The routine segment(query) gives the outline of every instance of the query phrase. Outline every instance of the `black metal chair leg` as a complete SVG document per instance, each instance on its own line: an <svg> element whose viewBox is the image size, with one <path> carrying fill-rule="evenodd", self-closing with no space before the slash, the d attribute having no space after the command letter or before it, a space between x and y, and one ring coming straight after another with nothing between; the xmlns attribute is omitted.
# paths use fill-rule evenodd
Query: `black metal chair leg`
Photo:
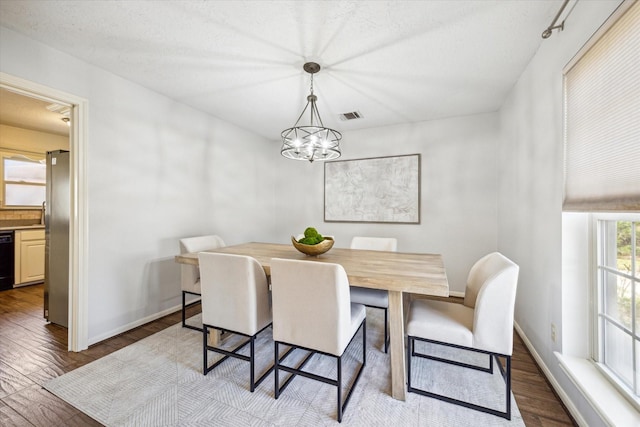
<svg viewBox="0 0 640 427"><path fill-rule="evenodd" d="M506 376L505 380L506 384L506 415L508 420L511 420L511 356L506 356Z"/></svg>
<svg viewBox="0 0 640 427"><path fill-rule="evenodd" d="M182 307L181 311L182 323L182 328L188 328L194 330L200 331L203 329L198 327L190 325L186 323L186 308L199 303L199 299L188 304L186 302L186 294L196 295L199 296L200 294L193 293L188 291L182 291Z"/></svg>
<svg viewBox="0 0 640 427"><path fill-rule="evenodd" d="M337 419L340 424L342 420L343 411L342 408L342 366L342 356L337 357L337 387L336 385L337 391Z"/></svg>
<svg viewBox="0 0 640 427"><path fill-rule="evenodd" d="M250 367L250 391L254 393L255 387L255 336L251 336L253 337L250 337L250 361L249 359Z"/></svg>
<svg viewBox="0 0 640 427"><path fill-rule="evenodd" d="M378 306L370 306L364 305L367 307L369 307L378 309L382 309L384 312L384 338L383 336L384 344L384 352L388 354L389 343L390 345L390 340L388 328L388 306L387 308Z"/></svg>
<svg viewBox="0 0 640 427"><path fill-rule="evenodd" d="M407 391L419 394L446 402L511 420L511 356L498 354L466 347L408 336L407 361ZM411 376L412 360L414 356L462 367L477 370L491 374L493 373L493 358L495 358L502 377L505 382L506 408L504 412L488 407L482 406L439 394L416 388L412 386ZM464 349L472 352L489 354L490 358L490 364L488 368L468 364L456 361L443 359L418 352L415 351L415 339L420 341L429 342L450 347ZM506 361L506 366L504 370L500 361L499 357L504 357Z"/></svg>
<svg viewBox="0 0 640 427"><path fill-rule="evenodd" d="M366 366L366 335L367 337L366 330L366 320L363 324L363 367Z"/></svg>
<svg viewBox="0 0 640 427"><path fill-rule="evenodd" d="M345 411L366 364L366 319L364 319L360 327L351 339L347 347L351 344L360 329L362 329L363 339L363 361L350 385L347 383L347 392L343 400L342 391L342 357L329 354L288 343L281 343L291 347L281 359L279 353L279 346L280 342L274 341L274 396L276 400L293 378L299 375L311 379L335 386L337 387L337 421L341 422ZM307 371L303 371L302 369L314 354L321 354L336 358L337 362L337 375L336 379L321 376ZM310 352L296 368L284 364L284 358L295 349L300 349ZM290 374L288 378L284 383L282 387L279 386L279 371L281 370Z"/></svg>
<svg viewBox="0 0 640 427"><path fill-rule="evenodd" d="M384 311L384 349L385 353L388 353L389 340L388 329L388 308L385 308Z"/></svg>
<svg viewBox="0 0 640 427"><path fill-rule="evenodd" d="M408 343L407 345L408 347L406 351L407 367L407 387L408 391L410 391L412 387L411 386L411 364L413 352L413 339L410 337L408 337Z"/></svg>
<svg viewBox="0 0 640 427"><path fill-rule="evenodd" d="M208 353L207 346L208 342L207 341L208 329L204 324L202 329L203 335L203 373L205 376L207 372L208 362ZM183 297L184 299L184 295L183 293Z"/></svg>
<svg viewBox="0 0 640 427"><path fill-rule="evenodd" d="M203 374L205 375L212 370L225 361L230 357L235 358L249 362L250 376L250 391L254 392L256 387L260 385L266 377L270 374L274 367L272 366L262 373L260 377L256 380L255 367L255 340L258 334L268 328L271 324L266 326L255 334L250 336L237 331L228 331L231 333L237 334L248 338L249 339L241 343L234 348L229 350L223 348L208 345L207 334L210 328L215 331L220 330L214 326L203 324L203 369ZM224 356L208 367L207 350L215 352ZM250 347L250 352L249 356L237 353L248 344Z"/></svg>
<svg viewBox="0 0 640 427"><path fill-rule="evenodd" d="M275 399L278 399L280 390L279 383L279 343L275 341L274 346L274 386L274 395Z"/></svg>
<svg viewBox="0 0 640 427"><path fill-rule="evenodd" d="M186 325L186 305L185 307L186 301L186 294L183 290L182 295L182 314L181 312L182 318L182 327L185 327Z"/></svg>

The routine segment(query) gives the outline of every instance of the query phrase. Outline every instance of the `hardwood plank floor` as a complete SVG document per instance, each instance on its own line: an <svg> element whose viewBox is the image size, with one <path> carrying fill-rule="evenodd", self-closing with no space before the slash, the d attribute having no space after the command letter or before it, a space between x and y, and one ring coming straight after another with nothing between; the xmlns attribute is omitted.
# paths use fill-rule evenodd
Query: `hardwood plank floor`
<svg viewBox="0 0 640 427"><path fill-rule="evenodd" d="M43 285L34 285L0 292L0 426L101 426L97 422L43 389L42 385L51 378L61 375L155 333L180 321L180 313L177 312L92 346L88 350L78 353L67 352L67 329L46 323L42 317L43 305ZM515 334L512 362L512 388L526 426L567 426L576 425L527 350L521 338ZM188 317L197 314L201 307L197 304L188 310Z"/></svg>

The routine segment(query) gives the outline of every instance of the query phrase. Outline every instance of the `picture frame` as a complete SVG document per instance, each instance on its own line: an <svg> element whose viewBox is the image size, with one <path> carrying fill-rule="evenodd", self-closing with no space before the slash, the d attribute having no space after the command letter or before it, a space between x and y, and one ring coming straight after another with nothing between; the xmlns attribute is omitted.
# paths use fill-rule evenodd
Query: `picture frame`
<svg viewBox="0 0 640 427"><path fill-rule="evenodd" d="M360 222L410 224L420 224L421 164L420 153L395 156L366 158L326 162L324 172L324 222Z"/></svg>

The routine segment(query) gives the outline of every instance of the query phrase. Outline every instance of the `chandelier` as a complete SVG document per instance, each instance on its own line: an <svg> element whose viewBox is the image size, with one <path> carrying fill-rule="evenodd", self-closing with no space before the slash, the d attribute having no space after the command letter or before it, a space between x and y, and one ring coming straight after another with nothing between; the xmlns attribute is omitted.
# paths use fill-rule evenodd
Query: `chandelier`
<svg viewBox="0 0 640 427"><path fill-rule="evenodd" d="M320 70L320 65L313 62L304 63L303 69L311 75L311 79L310 94L307 98L307 104L298 118L293 127L284 130L281 134L283 145L280 153L285 157L293 160L323 161L339 158L341 154L339 143L342 137L341 133L333 129L328 128L324 126L319 114L316 104L317 98L314 94L313 89L313 75ZM298 125L308 109L310 112L310 121L309 125Z"/></svg>

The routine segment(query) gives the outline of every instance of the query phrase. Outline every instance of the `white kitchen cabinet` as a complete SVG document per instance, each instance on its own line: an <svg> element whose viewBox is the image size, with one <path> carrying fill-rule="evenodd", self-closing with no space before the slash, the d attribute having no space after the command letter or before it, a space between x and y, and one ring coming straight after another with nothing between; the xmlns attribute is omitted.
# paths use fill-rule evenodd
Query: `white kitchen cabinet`
<svg viewBox="0 0 640 427"><path fill-rule="evenodd" d="M45 268L45 235L44 229L39 229L35 230L16 230L15 235L15 281L16 285L20 285L43 281Z"/></svg>

